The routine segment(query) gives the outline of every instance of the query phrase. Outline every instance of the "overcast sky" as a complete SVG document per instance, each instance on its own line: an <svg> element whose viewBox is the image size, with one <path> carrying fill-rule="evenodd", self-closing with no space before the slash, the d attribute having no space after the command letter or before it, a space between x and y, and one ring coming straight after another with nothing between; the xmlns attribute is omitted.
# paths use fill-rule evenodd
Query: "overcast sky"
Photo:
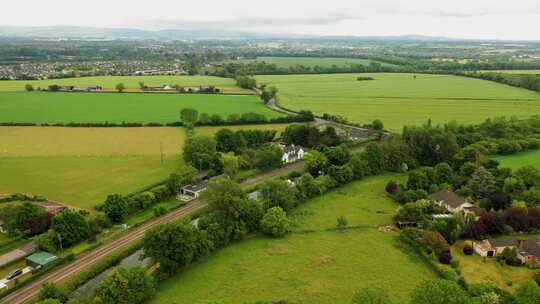
<svg viewBox="0 0 540 304"><path fill-rule="evenodd" d="M286 33L297 34L376 36L389 35L407 35L411 34L463 38L516 39L529 39L540 40L540 0L271 0L266 1L228 0L88 0L1 0L0 11L0 25L37 26L66 25L110 27L130 27L148 29L221 29L251 31L267 33Z"/></svg>

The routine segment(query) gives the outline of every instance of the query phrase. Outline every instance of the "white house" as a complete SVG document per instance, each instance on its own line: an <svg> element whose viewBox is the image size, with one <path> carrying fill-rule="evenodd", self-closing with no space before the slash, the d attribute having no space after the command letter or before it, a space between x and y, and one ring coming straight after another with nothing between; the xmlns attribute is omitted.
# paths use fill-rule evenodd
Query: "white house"
<svg viewBox="0 0 540 304"><path fill-rule="evenodd" d="M444 189L430 195L429 198L439 205L444 208L449 212L462 212L467 213L469 209L476 207L467 201L466 199L449 190Z"/></svg>
<svg viewBox="0 0 540 304"><path fill-rule="evenodd" d="M291 163L295 162L304 158L305 153L305 149L300 146L296 146L293 144L294 145L284 146L280 145L281 148L283 152L282 158L282 162L285 163Z"/></svg>

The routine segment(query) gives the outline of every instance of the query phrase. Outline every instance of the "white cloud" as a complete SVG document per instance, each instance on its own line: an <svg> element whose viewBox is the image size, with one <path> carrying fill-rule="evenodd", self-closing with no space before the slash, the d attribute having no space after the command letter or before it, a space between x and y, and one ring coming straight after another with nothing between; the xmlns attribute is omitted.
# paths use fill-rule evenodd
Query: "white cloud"
<svg viewBox="0 0 540 304"><path fill-rule="evenodd" d="M323 34L344 35L386 35L417 34L471 38L530 39L540 39L540 0L535 0L379 0L336 0L332 1L290 0L255 1L239 0L218 1L214 0L155 0L151 1L131 0L94 0L90 1L78 0L32 0L22 1L4 0L0 14L0 24L26 26L62 25L133 27L157 29L170 28L203 28L258 31L281 33Z"/></svg>

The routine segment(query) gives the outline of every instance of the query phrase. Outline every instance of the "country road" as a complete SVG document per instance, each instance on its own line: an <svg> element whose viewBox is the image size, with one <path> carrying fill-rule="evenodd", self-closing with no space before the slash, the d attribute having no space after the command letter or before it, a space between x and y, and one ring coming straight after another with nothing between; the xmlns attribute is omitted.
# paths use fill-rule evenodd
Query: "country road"
<svg viewBox="0 0 540 304"><path fill-rule="evenodd" d="M203 201L198 199L191 202L187 205L157 218L155 218L135 228L131 229L110 241L82 255L72 262L68 264L52 270L18 290L0 299L0 304L18 304L27 302L38 295L41 287L44 283L51 282L58 283L66 280L82 271L89 266L108 255L137 241L143 238L145 232L155 226L183 218L198 210L208 205ZM304 162L300 161L249 179L241 183L241 187L245 189L265 180L275 177L284 175L295 170L300 170L304 167Z"/></svg>

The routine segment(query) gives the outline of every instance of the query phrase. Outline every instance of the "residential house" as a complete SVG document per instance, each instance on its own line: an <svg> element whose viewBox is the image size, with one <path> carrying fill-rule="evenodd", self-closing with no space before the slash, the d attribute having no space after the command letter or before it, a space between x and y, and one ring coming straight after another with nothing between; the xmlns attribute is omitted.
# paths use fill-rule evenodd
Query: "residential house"
<svg viewBox="0 0 540 304"><path fill-rule="evenodd" d="M467 208L471 208L476 207L470 203L464 198L451 191L444 189L441 190L436 192L430 195L429 198L439 205L447 210L447 211L452 213L457 212L461 212L468 213Z"/></svg>
<svg viewBox="0 0 540 304"><path fill-rule="evenodd" d="M282 159L282 163L292 163L297 161L303 159L306 152L304 148L300 146L292 145L286 145L280 144L280 146L283 152Z"/></svg>
<svg viewBox="0 0 540 304"><path fill-rule="evenodd" d="M495 257L503 252L505 248L517 249L518 253L518 258L524 263L534 262L540 265L540 239L536 238L533 238L525 240L515 237L501 237L503 238L490 239L474 243L474 249L477 254L484 257Z"/></svg>

